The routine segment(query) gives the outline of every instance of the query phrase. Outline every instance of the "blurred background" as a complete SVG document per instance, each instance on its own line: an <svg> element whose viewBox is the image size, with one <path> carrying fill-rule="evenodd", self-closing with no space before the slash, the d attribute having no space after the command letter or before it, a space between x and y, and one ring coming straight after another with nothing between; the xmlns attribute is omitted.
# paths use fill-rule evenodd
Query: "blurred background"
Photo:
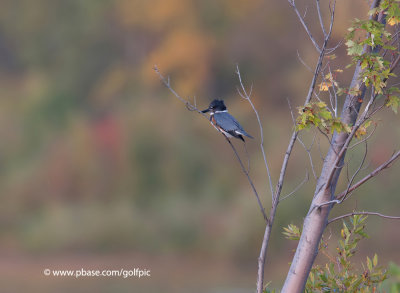
<svg viewBox="0 0 400 293"><path fill-rule="evenodd" d="M251 190L228 144L202 116L190 111L162 85L152 68L156 63L162 73L169 76L173 87L180 95L191 100L195 97L199 108L206 108L213 98L222 98L247 131L257 138L247 142L252 177L268 211L270 206L270 194L259 145L259 131L257 121L248 103L237 94L238 81L234 67L239 64L244 82L249 87L253 85L253 101L262 119L267 156L275 185L293 126L287 98L294 109L303 103L312 75L298 59L297 54L313 69L317 54L286 1L238 0L119 0L113 1L81 0L0 0L0 182L1 186L0 225L0 281L5 292L251 292L255 287L258 255L264 231L263 219ZM282 236L282 227L292 223L300 226L311 200L315 183L306 152L297 144L290 162L282 195L291 192L303 179L308 169L311 178L298 192L280 204L268 254L266 280L279 289L286 275L295 244ZM370 210L399 216L399 164L359 189L345 205L333 209L332 217L353 210ZM400 264L398 222L370 217L367 224L370 239L363 242L357 255L361 259L377 251L383 264L393 261ZM374 119L378 125L368 147L367 168L359 176L366 174L388 158L399 145L400 132L398 116L385 110ZM43 276L43 269L133 269L137 267L151 269L151 278L60 278ZM340 42L354 17L365 18L369 2L338 0L335 23L330 48ZM298 1L298 5L318 40L321 36L314 1ZM347 155L349 177L357 167L364 149L362 145ZM336 52L338 58L330 61L332 69L342 68L350 62L342 45ZM337 78L346 87L353 70L348 68ZM322 164L316 142L313 151L317 174ZM327 232L335 240L340 223L329 226ZM327 150L326 138L317 136L322 154ZM310 146L314 131L305 131L302 138ZM328 1L320 1L328 24ZM242 142L236 141L237 149L247 161ZM346 169L344 171L338 192L346 187Z"/></svg>

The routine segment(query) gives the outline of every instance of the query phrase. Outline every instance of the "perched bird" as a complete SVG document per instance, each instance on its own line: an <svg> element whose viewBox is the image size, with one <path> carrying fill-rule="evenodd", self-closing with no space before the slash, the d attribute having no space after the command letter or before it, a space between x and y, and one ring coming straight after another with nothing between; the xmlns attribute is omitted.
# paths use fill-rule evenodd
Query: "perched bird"
<svg viewBox="0 0 400 293"><path fill-rule="evenodd" d="M201 112L204 113L210 112L210 120L214 126L218 130L222 132L226 137L232 137L238 138L244 141L243 135L250 138L254 138L246 132L239 123L233 116L229 114L223 100L219 100L215 99L210 104L208 108Z"/></svg>

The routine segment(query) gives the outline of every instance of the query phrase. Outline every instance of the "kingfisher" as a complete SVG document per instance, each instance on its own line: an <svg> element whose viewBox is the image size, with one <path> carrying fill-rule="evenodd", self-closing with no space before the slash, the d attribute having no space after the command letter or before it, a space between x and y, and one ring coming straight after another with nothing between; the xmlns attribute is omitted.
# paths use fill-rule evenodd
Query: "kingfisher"
<svg viewBox="0 0 400 293"><path fill-rule="evenodd" d="M223 133L227 138L234 137L240 139L244 142L243 136L250 138L254 138L247 133L239 123L233 116L229 114L223 100L214 99L210 104L209 107L201 112L204 113L210 112L210 120L215 128Z"/></svg>

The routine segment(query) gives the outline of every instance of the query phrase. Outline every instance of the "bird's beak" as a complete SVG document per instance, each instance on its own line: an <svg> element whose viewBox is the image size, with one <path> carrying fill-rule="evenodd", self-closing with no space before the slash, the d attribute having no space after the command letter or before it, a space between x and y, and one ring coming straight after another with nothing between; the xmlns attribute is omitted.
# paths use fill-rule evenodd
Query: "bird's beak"
<svg viewBox="0 0 400 293"><path fill-rule="evenodd" d="M206 113L210 111L210 109L208 108L206 109L200 112L205 113Z"/></svg>

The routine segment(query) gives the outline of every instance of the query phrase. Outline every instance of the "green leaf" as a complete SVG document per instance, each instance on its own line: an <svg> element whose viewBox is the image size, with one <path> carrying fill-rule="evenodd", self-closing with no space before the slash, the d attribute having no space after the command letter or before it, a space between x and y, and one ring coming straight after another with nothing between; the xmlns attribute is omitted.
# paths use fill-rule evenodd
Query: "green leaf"
<svg viewBox="0 0 400 293"><path fill-rule="evenodd" d="M366 58L362 60L361 64L361 68L364 69L368 66L369 66L369 63L368 58L367 60Z"/></svg>
<svg viewBox="0 0 400 293"><path fill-rule="evenodd" d="M319 113L319 114L322 118L326 120L330 120L332 117L332 115L330 111L329 112L326 108L322 110Z"/></svg>
<svg viewBox="0 0 400 293"><path fill-rule="evenodd" d="M367 266L370 272L371 271L373 270L372 263L371 259L367 256Z"/></svg>
<svg viewBox="0 0 400 293"><path fill-rule="evenodd" d="M397 48L393 46L385 45L384 44L383 49L390 50L396 50Z"/></svg>
<svg viewBox="0 0 400 293"><path fill-rule="evenodd" d="M400 98L396 96L390 95L389 95L385 105L386 107L390 107L393 111L394 112L397 114L398 109L400 102Z"/></svg>
<svg viewBox="0 0 400 293"><path fill-rule="evenodd" d="M346 239L350 236L350 232L347 226L346 222L343 222L343 228L345 236L346 237L342 237Z"/></svg>
<svg viewBox="0 0 400 293"><path fill-rule="evenodd" d="M284 232L281 232L285 235L287 239L292 240L299 240L300 238L301 232L299 228L295 225L291 224L289 224L287 228L285 227L283 228Z"/></svg>
<svg viewBox="0 0 400 293"><path fill-rule="evenodd" d="M368 237L370 236L363 231L358 232L360 233L356 233L358 234L364 238L370 238Z"/></svg>
<svg viewBox="0 0 400 293"><path fill-rule="evenodd" d="M363 46L361 44L357 43L352 40L348 40L346 43L347 47L348 47L347 49L348 55L353 56L351 55L355 55L360 56L361 55L363 50Z"/></svg>
<svg viewBox="0 0 400 293"><path fill-rule="evenodd" d="M327 282L327 280L328 280L326 275L324 274L320 274L319 276L322 281Z"/></svg>
<svg viewBox="0 0 400 293"><path fill-rule="evenodd" d="M392 94L396 92L400 92L400 89L396 87L391 87L387 89L388 94Z"/></svg>
<svg viewBox="0 0 400 293"><path fill-rule="evenodd" d="M374 267L376 267L378 262L378 258L377 254L375 254L373 259L373 263Z"/></svg>

